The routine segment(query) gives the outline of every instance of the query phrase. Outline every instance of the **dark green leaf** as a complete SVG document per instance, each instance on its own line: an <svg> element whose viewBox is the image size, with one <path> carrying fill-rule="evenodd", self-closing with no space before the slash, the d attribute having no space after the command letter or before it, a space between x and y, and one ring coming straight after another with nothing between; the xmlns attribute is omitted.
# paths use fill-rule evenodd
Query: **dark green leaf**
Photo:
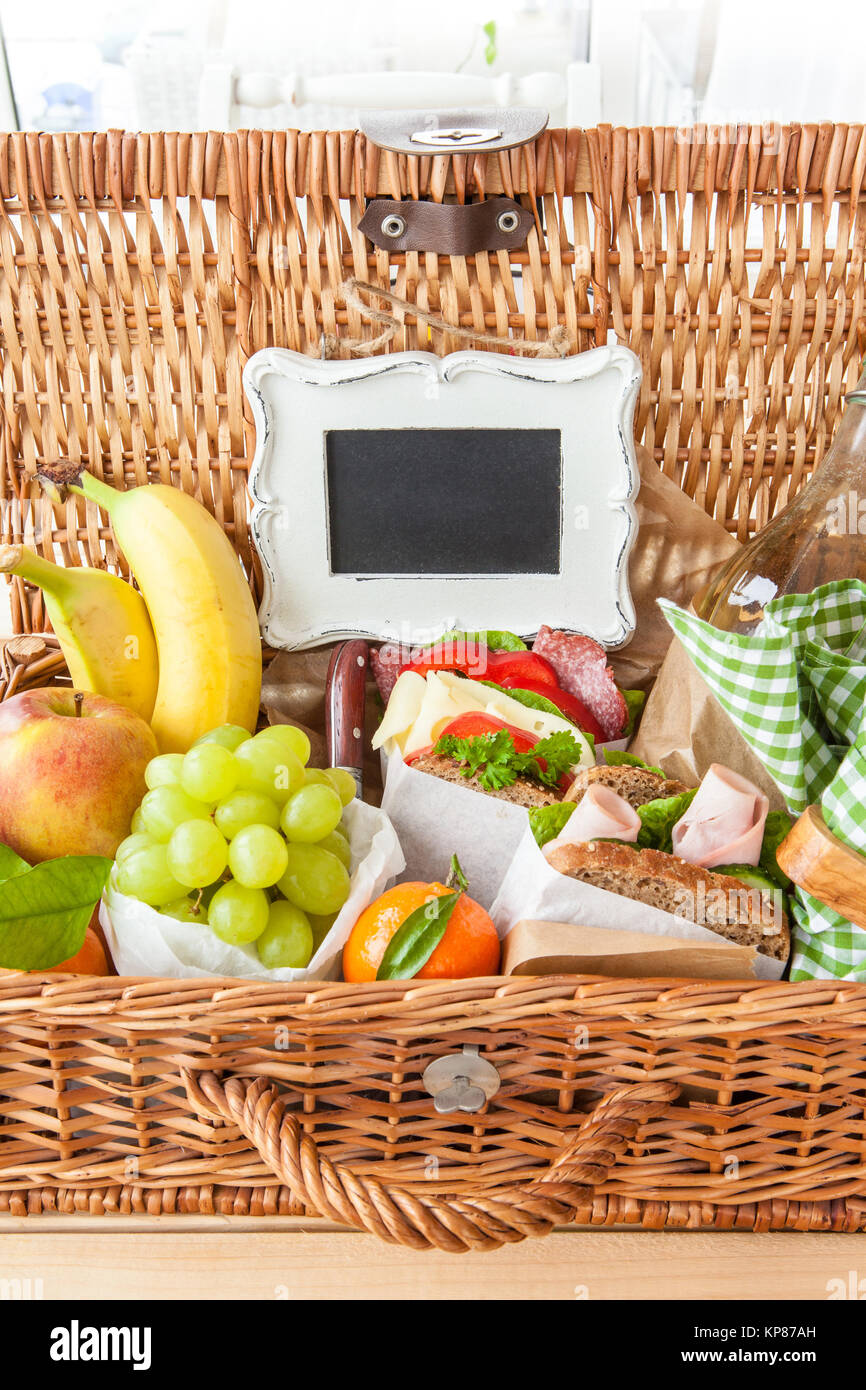
<svg viewBox="0 0 866 1390"><path fill-rule="evenodd" d="M685 813L697 792L696 788L676 796L655 799L637 808L637 813L642 823L642 829L638 832L637 845L641 848L652 848L670 853L672 849L672 828Z"/></svg>
<svg viewBox="0 0 866 1390"><path fill-rule="evenodd" d="M410 914L402 924L389 943L377 972L376 980L396 980L413 978L423 967L442 939L453 911L461 895L459 891L433 897Z"/></svg>
<svg viewBox="0 0 866 1390"><path fill-rule="evenodd" d="M517 752L512 734L505 728L492 733L461 738L454 735L442 735L433 748L433 754L450 757L459 763L462 775L468 778L475 776L486 790L495 790L512 785L519 776L527 777L548 786L555 786L567 770L581 761L582 747L571 733L563 730L541 739L528 752ZM544 761L545 767L540 766L539 758Z"/></svg>
<svg viewBox="0 0 866 1390"><path fill-rule="evenodd" d="M0 842L0 883L29 871L29 864L8 847Z"/></svg>
<svg viewBox="0 0 866 1390"><path fill-rule="evenodd" d="M649 765L637 756L622 750L615 750L605 747L602 751L606 764L610 766L631 766L652 772L664 778L666 775L661 767L656 765Z"/></svg>
<svg viewBox="0 0 866 1390"><path fill-rule="evenodd" d="M513 784L518 774L513 762L516 756L513 739L510 733L503 729L493 733L462 738L452 735L442 735L432 750L434 755L450 757L460 764L461 774L467 778L478 776L482 784L490 790Z"/></svg>
<svg viewBox="0 0 866 1390"><path fill-rule="evenodd" d="M40 863L0 885L0 967L30 971L48 969L75 954L81 948L88 922L108 880L112 865L111 859L95 856L70 856Z"/></svg>
<svg viewBox="0 0 866 1390"><path fill-rule="evenodd" d="M528 811L530 827L537 844L542 847L561 833L575 807L575 802L559 802L550 805L531 807Z"/></svg>
<svg viewBox="0 0 866 1390"><path fill-rule="evenodd" d="M534 776L545 785L555 786L563 775L573 766L580 764L583 751L579 742L571 733L563 730L556 732L538 740L529 752L516 755L517 760L515 764L519 770ZM546 765L544 769L540 767L539 760L543 760Z"/></svg>

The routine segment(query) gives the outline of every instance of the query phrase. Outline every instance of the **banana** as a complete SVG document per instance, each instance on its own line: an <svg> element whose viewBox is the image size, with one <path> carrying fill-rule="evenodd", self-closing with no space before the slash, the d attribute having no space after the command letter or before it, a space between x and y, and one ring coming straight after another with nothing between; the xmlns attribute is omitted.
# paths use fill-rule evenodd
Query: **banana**
<svg viewBox="0 0 866 1390"><path fill-rule="evenodd" d="M46 609L76 688L106 696L131 709L147 721L151 719L157 695L158 663L156 643L144 599L130 584L103 571L84 567L62 568L20 544L0 545L0 573L15 574L43 589Z"/></svg>
<svg viewBox="0 0 866 1390"><path fill-rule="evenodd" d="M162 752L185 752L202 734L226 722L254 730L258 715L262 674L261 641L255 606L236 553L221 527L202 505L181 490L162 484L146 485L119 492L88 473L83 473L69 486L105 510L147 605L158 648L159 680L151 724Z"/></svg>

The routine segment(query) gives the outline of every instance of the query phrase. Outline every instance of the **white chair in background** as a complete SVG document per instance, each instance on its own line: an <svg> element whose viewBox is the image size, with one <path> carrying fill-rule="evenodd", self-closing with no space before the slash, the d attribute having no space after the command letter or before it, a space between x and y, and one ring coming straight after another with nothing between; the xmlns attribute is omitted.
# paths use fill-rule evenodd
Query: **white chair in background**
<svg viewBox="0 0 866 1390"><path fill-rule="evenodd" d="M447 72L362 72L316 75L239 72L228 62L212 61L205 65L199 89L199 124L202 129L237 129L240 111L292 112L295 117L289 124L297 124L301 108L336 110L352 113L374 109L436 109L522 106L541 107L550 112L552 126L561 123L586 127L596 124L601 115L601 92L599 68L589 63L569 63L564 72L541 72L519 77Z"/></svg>

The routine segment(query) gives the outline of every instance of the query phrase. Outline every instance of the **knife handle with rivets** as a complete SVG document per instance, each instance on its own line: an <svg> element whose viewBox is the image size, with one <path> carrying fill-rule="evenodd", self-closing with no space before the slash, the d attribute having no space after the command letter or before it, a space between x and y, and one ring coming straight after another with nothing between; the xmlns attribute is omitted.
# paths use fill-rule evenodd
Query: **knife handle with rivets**
<svg viewBox="0 0 866 1390"><path fill-rule="evenodd" d="M327 676L325 710L325 725L328 759L331 766L343 768L354 777L360 797L363 790L362 782L364 754L364 724L369 647L366 641L352 638L337 645L332 655Z"/></svg>

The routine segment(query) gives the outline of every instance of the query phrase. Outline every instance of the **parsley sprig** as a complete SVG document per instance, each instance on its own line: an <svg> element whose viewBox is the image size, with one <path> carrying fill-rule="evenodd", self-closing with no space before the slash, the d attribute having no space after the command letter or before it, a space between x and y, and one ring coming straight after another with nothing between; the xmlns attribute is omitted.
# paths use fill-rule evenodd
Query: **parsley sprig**
<svg viewBox="0 0 866 1390"><path fill-rule="evenodd" d="M528 752L518 752L511 734L505 729L493 733L462 738L452 735L445 735L439 739L433 750L434 755L452 757L460 766L461 775L467 778L476 777L483 788L492 792L511 785L520 777L528 777L550 787L556 786L567 771L581 760L582 749L576 739L567 731L558 731L539 741Z"/></svg>

